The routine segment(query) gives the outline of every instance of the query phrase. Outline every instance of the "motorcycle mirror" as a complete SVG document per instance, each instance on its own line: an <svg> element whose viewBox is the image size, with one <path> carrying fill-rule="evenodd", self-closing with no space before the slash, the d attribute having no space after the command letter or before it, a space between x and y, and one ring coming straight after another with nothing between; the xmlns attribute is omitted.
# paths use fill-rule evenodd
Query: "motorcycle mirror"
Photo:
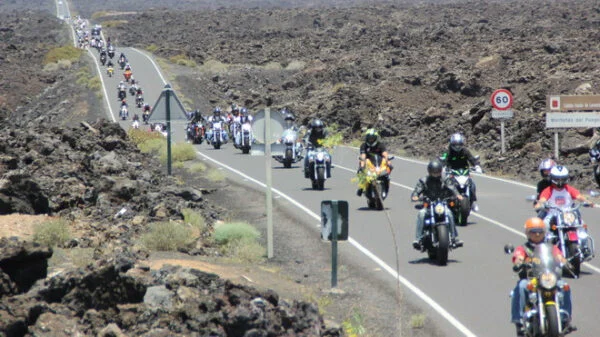
<svg viewBox="0 0 600 337"><path fill-rule="evenodd" d="M479 160L480 159L480 155L476 155L475 157L474 155L475 160Z"/></svg>
<svg viewBox="0 0 600 337"><path fill-rule="evenodd" d="M396 156L391 155L393 156L388 156L388 160L390 160L390 161L396 158L394 157Z"/></svg>
<svg viewBox="0 0 600 337"><path fill-rule="evenodd" d="M513 245L511 244L506 244L504 247L504 252L507 254L511 254L513 253L515 249Z"/></svg>
<svg viewBox="0 0 600 337"><path fill-rule="evenodd" d="M526 199L528 201L537 201L537 196L535 195L529 195L531 196L527 196Z"/></svg>
<svg viewBox="0 0 600 337"><path fill-rule="evenodd" d="M595 190L590 190L589 194L591 197L595 197L600 196L600 192L594 191Z"/></svg>
<svg viewBox="0 0 600 337"><path fill-rule="evenodd" d="M415 207L414 208L418 210L424 209L423 208L423 204L417 204L413 206Z"/></svg>

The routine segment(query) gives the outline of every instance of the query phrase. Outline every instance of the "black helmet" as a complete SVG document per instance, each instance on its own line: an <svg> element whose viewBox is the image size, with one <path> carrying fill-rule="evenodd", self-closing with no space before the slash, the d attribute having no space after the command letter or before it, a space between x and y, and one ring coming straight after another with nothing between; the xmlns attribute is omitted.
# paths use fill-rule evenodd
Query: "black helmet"
<svg viewBox="0 0 600 337"><path fill-rule="evenodd" d="M435 159L435 160L430 161L427 167L428 175L436 177L440 177L442 172L443 166L441 162L439 160Z"/></svg>
<svg viewBox="0 0 600 337"><path fill-rule="evenodd" d="M373 128L371 128L367 130L365 134L365 142L367 146L371 147L376 146L379 141L379 133Z"/></svg>
<svg viewBox="0 0 600 337"><path fill-rule="evenodd" d="M324 128L324 124L319 118L312 120L311 124L310 124L312 131L318 134L322 134Z"/></svg>

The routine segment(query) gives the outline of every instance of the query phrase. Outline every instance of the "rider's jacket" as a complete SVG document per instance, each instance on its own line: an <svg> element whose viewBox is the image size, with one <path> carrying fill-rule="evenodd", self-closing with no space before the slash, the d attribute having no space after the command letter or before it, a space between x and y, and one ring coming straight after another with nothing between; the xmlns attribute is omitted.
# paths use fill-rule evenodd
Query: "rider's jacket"
<svg viewBox="0 0 600 337"><path fill-rule="evenodd" d="M379 141L373 146L368 146L364 141L360 147L360 154L366 154L367 158L371 158L374 156L372 155L377 155L382 156L383 153L387 151L385 144L383 142Z"/></svg>
<svg viewBox="0 0 600 337"><path fill-rule="evenodd" d="M215 117L214 115L208 118L209 123L212 123L220 121L222 122L226 122L226 118L222 116Z"/></svg>
<svg viewBox="0 0 600 337"><path fill-rule="evenodd" d="M537 199L539 200L541 194L546 188L551 186L552 184L551 180L547 179L543 179L539 181L537 185L537 195L538 195Z"/></svg>
<svg viewBox="0 0 600 337"><path fill-rule="evenodd" d="M306 134L303 139L305 143L309 146L317 147L321 147L322 146L319 142L319 140L323 140L327 137L327 133L328 134L326 130L323 130L322 134L318 135L312 132L314 130L310 129Z"/></svg>
<svg viewBox="0 0 600 337"><path fill-rule="evenodd" d="M468 149L463 147L460 151L454 151L449 147L447 152L444 152L441 157L441 160L452 170L469 168L469 164L473 166L479 165L478 161L472 154Z"/></svg>
<svg viewBox="0 0 600 337"><path fill-rule="evenodd" d="M454 185L449 178L444 179L427 176L419 179L411 195L411 198L415 196L420 197L422 196L431 199L435 199L439 198L443 199L452 197L456 197L459 193L456 189Z"/></svg>

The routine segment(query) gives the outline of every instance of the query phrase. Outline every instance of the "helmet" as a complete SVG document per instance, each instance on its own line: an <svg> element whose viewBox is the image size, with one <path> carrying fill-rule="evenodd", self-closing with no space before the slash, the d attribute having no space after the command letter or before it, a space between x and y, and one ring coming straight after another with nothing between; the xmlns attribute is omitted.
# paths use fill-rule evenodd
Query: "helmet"
<svg viewBox="0 0 600 337"><path fill-rule="evenodd" d="M215 107L213 111L213 113L215 116L219 116L221 114L221 110L220 107Z"/></svg>
<svg viewBox="0 0 600 337"><path fill-rule="evenodd" d="M549 158L542 160L538 168L542 177L545 178L550 174L550 170L555 166L556 166L556 162L553 160Z"/></svg>
<svg viewBox="0 0 600 337"><path fill-rule="evenodd" d="M319 118L312 120L310 125L312 130L317 134L322 134L324 128L324 124Z"/></svg>
<svg viewBox="0 0 600 337"><path fill-rule="evenodd" d="M284 120L289 121L295 121L295 119L294 115L288 112L288 113L285 114Z"/></svg>
<svg viewBox="0 0 600 337"><path fill-rule="evenodd" d="M378 143L379 139L379 134L375 129L371 128L366 131L365 137L365 141L366 145L371 147L376 145Z"/></svg>
<svg viewBox="0 0 600 337"><path fill-rule="evenodd" d="M563 188L566 183L568 182L569 178L569 172L567 168L563 166L559 165L558 166L554 166L550 171L550 175L551 181L553 185L559 188Z"/></svg>
<svg viewBox="0 0 600 337"><path fill-rule="evenodd" d="M527 219L524 225L525 231L525 232L528 236L531 233L544 233L546 229L546 226L544 222L541 218L537 217L533 217L528 219Z"/></svg>
<svg viewBox="0 0 600 337"><path fill-rule="evenodd" d="M241 113L243 116L247 116L248 115L248 111L247 108L243 107L242 109L241 107Z"/></svg>
<svg viewBox="0 0 600 337"><path fill-rule="evenodd" d="M435 159L435 160L430 161L427 167L428 174L431 176L437 177L441 177L443 166L441 162L439 160Z"/></svg>
<svg viewBox="0 0 600 337"><path fill-rule="evenodd" d="M463 147L465 142L464 137L460 133L456 133L451 135L450 140L450 148L454 151L461 151Z"/></svg>

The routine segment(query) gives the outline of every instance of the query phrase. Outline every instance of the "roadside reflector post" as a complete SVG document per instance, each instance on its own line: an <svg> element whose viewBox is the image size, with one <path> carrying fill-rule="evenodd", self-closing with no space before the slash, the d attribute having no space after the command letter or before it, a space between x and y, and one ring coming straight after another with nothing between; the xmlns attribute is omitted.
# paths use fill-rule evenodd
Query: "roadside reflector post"
<svg viewBox="0 0 600 337"><path fill-rule="evenodd" d="M322 227L321 234L321 238L325 240L330 240L332 245L331 287L336 289L337 285L338 253L338 241L344 241L348 239L348 201L332 200L325 200L321 202L321 223Z"/></svg>

